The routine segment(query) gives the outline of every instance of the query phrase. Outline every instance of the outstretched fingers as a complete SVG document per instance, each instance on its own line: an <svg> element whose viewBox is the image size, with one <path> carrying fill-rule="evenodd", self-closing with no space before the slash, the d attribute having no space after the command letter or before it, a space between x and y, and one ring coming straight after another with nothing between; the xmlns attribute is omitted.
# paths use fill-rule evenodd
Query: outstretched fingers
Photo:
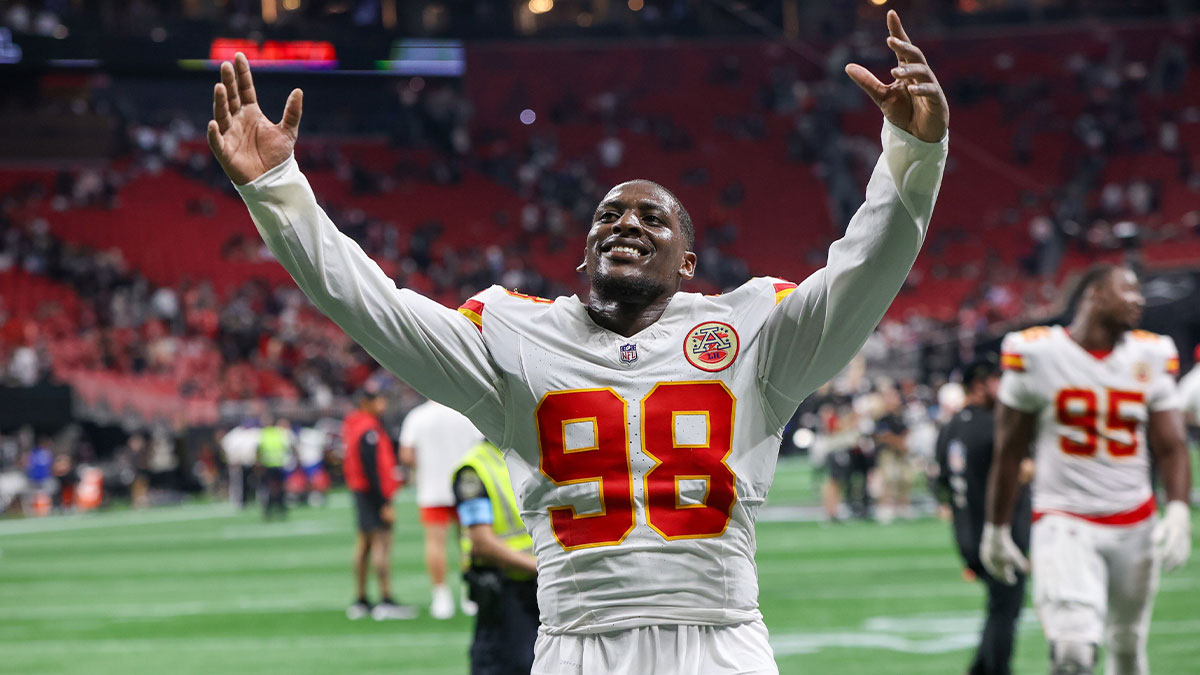
<svg viewBox="0 0 1200 675"><path fill-rule="evenodd" d="M864 67L858 64L850 63L845 68L846 74L866 93L878 104L881 104L888 92L888 87L881 82L868 70Z"/></svg>
<svg viewBox="0 0 1200 675"><path fill-rule="evenodd" d="M225 133L230 128L231 122L230 114L228 106L228 96L224 84L220 83L214 84L213 105L213 119L219 127L219 133Z"/></svg>
<svg viewBox="0 0 1200 675"><path fill-rule="evenodd" d="M906 63L893 68L890 72L897 80L903 80L906 84L927 83L936 81L931 69L927 65L915 63Z"/></svg>
<svg viewBox="0 0 1200 675"><path fill-rule="evenodd" d="M235 58L233 66L235 71L238 97L241 103L245 105L254 104L257 102L256 93L253 82L249 63L247 57L241 52L237 52Z"/></svg>
<svg viewBox="0 0 1200 675"><path fill-rule="evenodd" d="M890 35L904 42L911 42L902 24L897 12L894 10L890 10L887 14L887 23Z"/></svg>
<svg viewBox="0 0 1200 675"><path fill-rule="evenodd" d="M914 63L928 65L922 51L910 42L892 36L888 36L887 43L889 47L897 56L899 63L904 64Z"/></svg>
<svg viewBox="0 0 1200 675"><path fill-rule="evenodd" d="M938 99L940 96L939 86L934 83L924 83L922 84L916 84L908 85L907 90L911 95Z"/></svg>
<svg viewBox="0 0 1200 675"><path fill-rule="evenodd" d="M210 120L207 127L207 139L211 150L218 159L223 161L225 157L224 150L224 142L217 121Z"/></svg>
<svg viewBox="0 0 1200 675"><path fill-rule="evenodd" d="M240 108L241 104L238 93L234 68L232 64L227 61L221 64L220 69L221 80L225 90L228 100L228 109L230 114L236 114Z"/></svg>
<svg viewBox="0 0 1200 675"><path fill-rule="evenodd" d="M921 96L935 96L938 92L937 80L932 71L927 65L916 63L904 63L892 69L891 73L898 81L902 83L910 94Z"/></svg>
<svg viewBox="0 0 1200 675"><path fill-rule="evenodd" d="M297 137L299 125L302 113L303 91L297 88L292 91L288 97L280 124L283 130L287 133L294 139Z"/></svg>

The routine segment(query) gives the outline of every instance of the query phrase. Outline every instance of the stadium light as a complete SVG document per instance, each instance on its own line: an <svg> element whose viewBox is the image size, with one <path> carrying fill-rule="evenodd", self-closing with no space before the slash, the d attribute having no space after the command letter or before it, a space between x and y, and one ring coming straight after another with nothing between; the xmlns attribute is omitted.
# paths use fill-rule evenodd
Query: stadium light
<svg viewBox="0 0 1200 675"><path fill-rule="evenodd" d="M536 120L536 114L533 110L529 109L524 109L519 116L520 121L525 125L529 125L533 124Z"/></svg>
<svg viewBox="0 0 1200 675"><path fill-rule="evenodd" d="M534 14L542 14L548 12L553 8L554 4L553 0L529 0L528 7L529 11Z"/></svg>
<svg viewBox="0 0 1200 675"><path fill-rule="evenodd" d="M871 4L872 4L876 6L881 6L886 4L888 0L870 0Z"/></svg>
<svg viewBox="0 0 1200 675"><path fill-rule="evenodd" d="M628 0L627 5L629 9L635 12L640 11L644 6L644 0Z"/></svg>

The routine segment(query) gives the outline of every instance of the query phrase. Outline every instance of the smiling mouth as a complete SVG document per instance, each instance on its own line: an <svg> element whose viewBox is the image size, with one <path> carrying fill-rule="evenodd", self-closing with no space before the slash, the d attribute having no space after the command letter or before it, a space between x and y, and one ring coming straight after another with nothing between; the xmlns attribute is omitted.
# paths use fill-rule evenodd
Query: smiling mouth
<svg viewBox="0 0 1200 675"><path fill-rule="evenodd" d="M629 261L638 260L651 256L652 249L639 241L623 240L616 237L600 245L599 254L612 260Z"/></svg>
<svg viewBox="0 0 1200 675"><path fill-rule="evenodd" d="M629 246L622 246L613 246L606 251L605 253L611 257L620 257L639 258L648 255L648 253Z"/></svg>

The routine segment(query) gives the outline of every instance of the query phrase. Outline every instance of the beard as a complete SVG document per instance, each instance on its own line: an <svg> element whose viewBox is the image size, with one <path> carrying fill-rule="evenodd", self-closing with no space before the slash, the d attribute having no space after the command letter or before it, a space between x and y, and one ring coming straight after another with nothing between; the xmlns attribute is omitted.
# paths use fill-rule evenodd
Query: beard
<svg viewBox="0 0 1200 675"><path fill-rule="evenodd" d="M662 296L669 290L666 284L644 276L638 276L634 278L619 278L599 271L591 279L591 285L597 295L603 299L624 303L648 303Z"/></svg>

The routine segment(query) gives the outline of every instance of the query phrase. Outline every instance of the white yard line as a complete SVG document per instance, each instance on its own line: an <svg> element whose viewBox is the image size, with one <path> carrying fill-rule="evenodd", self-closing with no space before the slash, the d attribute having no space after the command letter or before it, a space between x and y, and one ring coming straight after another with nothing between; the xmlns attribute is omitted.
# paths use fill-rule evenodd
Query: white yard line
<svg viewBox="0 0 1200 675"><path fill-rule="evenodd" d="M0 537L9 536L148 525L229 518L254 510L253 505L244 511L235 509L232 505L224 502L155 507L147 510L58 515L41 518L29 518L10 520L0 520ZM329 496L329 504L321 509L341 510L350 507L349 497L343 493ZM397 502L412 501L400 497Z"/></svg>
<svg viewBox="0 0 1200 675"><path fill-rule="evenodd" d="M873 617L864 622L861 630L844 630L824 632L771 632L771 645L777 656L815 653L827 648L875 649L918 654L943 653L973 648L978 644L979 632L984 617L980 614L924 616L905 617L901 616ZM1153 622L1150 629L1151 642L1158 635L1191 635L1200 630L1200 620L1165 620ZM1041 631L1032 609L1026 609L1022 615L1019 629L1023 632Z"/></svg>

